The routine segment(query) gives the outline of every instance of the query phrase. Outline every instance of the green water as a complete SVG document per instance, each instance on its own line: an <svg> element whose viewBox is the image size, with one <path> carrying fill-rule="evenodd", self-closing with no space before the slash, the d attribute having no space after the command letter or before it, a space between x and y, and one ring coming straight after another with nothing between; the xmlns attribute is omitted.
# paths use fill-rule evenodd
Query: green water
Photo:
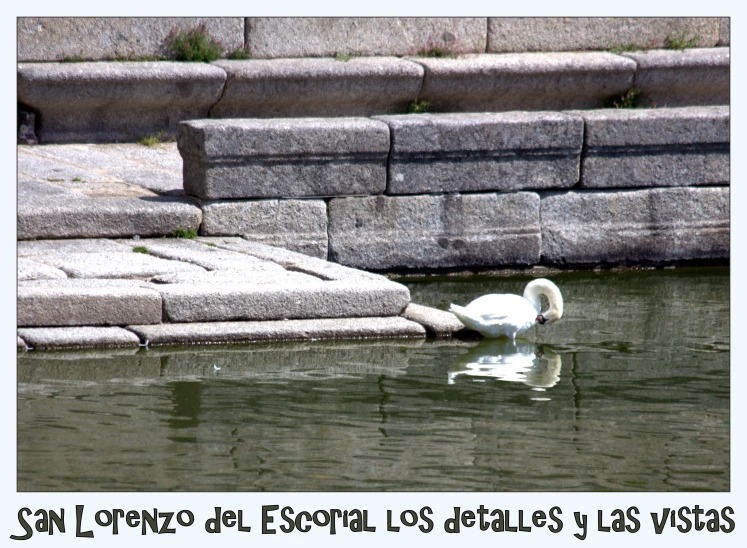
<svg viewBox="0 0 747 548"><path fill-rule="evenodd" d="M109 351L19 353L18 362L18 490L23 491L177 490L242 491L365 490L612 491L722 491L730 489L729 432L729 273L727 267L616 273L565 273L551 276L564 293L566 315L555 325L538 327L531 340L515 344L498 341L419 341L321 342ZM521 292L529 277L439 278L407 282L414 302L443 308L492 292Z"/></svg>

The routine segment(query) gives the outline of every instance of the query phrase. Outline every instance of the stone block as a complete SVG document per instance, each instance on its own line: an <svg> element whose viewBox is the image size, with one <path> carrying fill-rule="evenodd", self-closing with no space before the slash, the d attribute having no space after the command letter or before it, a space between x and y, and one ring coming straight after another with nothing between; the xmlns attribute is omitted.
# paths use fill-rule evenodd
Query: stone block
<svg viewBox="0 0 747 548"><path fill-rule="evenodd" d="M46 255L50 253L84 253L123 252L127 251L131 248L122 244L114 240L102 239L70 239L68 240L39 240L21 241L17 242L17 255L20 257L32 257L35 255Z"/></svg>
<svg viewBox="0 0 747 548"><path fill-rule="evenodd" d="M17 89L19 102L33 109L41 115L37 130L39 141L44 143L136 141L143 137L162 133L166 136L175 136L178 123L183 120L207 117L209 109L221 96L226 76L222 69L205 63L164 62L38 63L22 63L18 65Z"/></svg>
<svg viewBox="0 0 747 548"><path fill-rule="evenodd" d="M452 313L437 309L412 303L410 303L403 313L403 317L419 324L423 326L428 334L437 337L447 337L466 328Z"/></svg>
<svg viewBox="0 0 747 548"><path fill-rule="evenodd" d="M550 192L542 196L541 205L542 231L542 258L544 262L556 264L621 263L658 263L687 260L724 259L729 257L730 207L728 187L664 188L634 190Z"/></svg>
<svg viewBox="0 0 747 548"><path fill-rule="evenodd" d="M92 278L96 279L117 278L149 278L161 274L177 272L205 272L204 268L190 263L164 259L148 254L128 251L124 252L80 253L52 253L42 256L35 256L35 260L58 268L66 273L72 278Z"/></svg>
<svg viewBox="0 0 747 548"><path fill-rule="evenodd" d="M588 188L616 188L658 186L729 185L729 157L730 123L729 106L685 107L663 109L612 109L577 112L585 121L585 145L580 187Z"/></svg>
<svg viewBox="0 0 747 548"><path fill-rule="evenodd" d="M542 112L511 112L503 113L415 114L374 118L388 124L391 132L391 151L389 157L387 194L412 194L442 192L569 188L578 183L581 151L584 129L582 119L560 113Z"/></svg>
<svg viewBox="0 0 747 548"><path fill-rule="evenodd" d="M729 47L688 49L680 51L670 50L661 50L625 53L624 55L638 63L633 86L641 91L640 103L642 106L665 107L706 105L728 105L730 94L730 60Z"/></svg>
<svg viewBox="0 0 747 548"><path fill-rule="evenodd" d="M291 340L352 339L419 337L425 337L425 329L417 323L409 321L401 317L378 317L269 321L235 322L221 322L127 326L144 340L149 341L149 346L167 345L232 343Z"/></svg>
<svg viewBox="0 0 747 548"><path fill-rule="evenodd" d="M120 325L159 323L162 315L161 296L155 291L142 288L120 287L90 287L86 288L66 287L33 287L19 286L17 294L17 323L19 327Z"/></svg>
<svg viewBox="0 0 747 548"><path fill-rule="evenodd" d="M375 270L402 268L462 268L507 265L526 265L538 263L540 254L540 230L539 197L536 193L519 192L504 194L428 195L414 196L386 196L332 199L329 204L330 228L330 258L344 265Z"/></svg>
<svg viewBox="0 0 747 548"><path fill-rule="evenodd" d="M17 333L35 350L50 349L61 349L107 347L137 347L140 342L139 338L133 333L119 327L49 327L45 328L20 328Z"/></svg>
<svg viewBox="0 0 747 548"><path fill-rule="evenodd" d="M39 262L21 257L17 258L17 277L18 281L45 279L66 279L67 275L61 270Z"/></svg>
<svg viewBox="0 0 747 548"><path fill-rule="evenodd" d="M719 39L716 45L721 46L730 46L730 18L726 17L720 17L719 20Z"/></svg>
<svg viewBox="0 0 747 548"><path fill-rule="evenodd" d="M632 87L636 64L634 60L604 52L576 52L572 53L526 53L469 55L457 58L411 58L425 67L425 78L419 99L433 102L433 112L472 112L526 110L559 110L575 108L601 108L610 97L625 92Z"/></svg>
<svg viewBox="0 0 747 548"><path fill-rule="evenodd" d="M510 52L607 50L635 44L644 49L664 47L667 38L673 34L692 36L699 35L698 47L711 47L716 45L719 37L718 18L668 17L493 17L488 19L488 36L487 51L494 53Z"/></svg>
<svg viewBox="0 0 747 548"><path fill-rule="evenodd" d="M230 61L220 61L213 63L227 72L225 90L220 100L210 111L213 118L253 118L331 116L362 116L405 112L408 104L417 98L422 83L424 71L420 65L392 57L373 57L369 58L353 58L347 61L320 58Z"/></svg>
<svg viewBox="0 0 747 548"><path fill-rule="evenodd" d="M409 291L405 286L387 281L377 283L370 281L365 285L343 281L329 281L319 285L301 284L290 284L276 285L239 283L209 286L192 284L169 284L158 288L164 303L165 314L171 322L199 322L328 318L400 315L409 302Z"/></svg>
<svg viewBox="0 0 747 548"><path fill-rule="evenodd" d="M459 52L485 52L487 27L485 18L387 17L325 17L274 17L270 18L246 18L246 42L250 47L254 58L306 57L330 57L336 54L369 56L402 55L412 54L435 47L447 48Z"/></svg>
<svg viewBox="0 0 747 548"><path fill-rule="evenodd" d="M203 199L296 197L374 194L384 191L386 184L386 162L389 150L389 132L386 124L363 118L293 118L287 119L200 120L185 122L180 125L178 147L184 161L184 188L186 193Z"/></svg>
<svg viewBox="0 0 747 548"><path fill-rule="evenodd" d="M327 241L327 214L326 203L322 200L270 200L239 201L235 200L207 201L202 202L203 221L200 228L200 234L207 236L228 235L245 235L247 239L285 248L315 257L326 259L328 250Z"/></svg>
<svg viewBox="0 0 747 548"><path fill-rule="evenodd" d="M151 280L157 283L180 284L202 284L206 285L225 284L230 284L234 285L238 283L251 284L296 284L317 285L324 282L319 278L298 272L269 270L235 270L218 270L194 273L178 272L157 275Z"/></svg>
<svg viewBox="0 0 747 548"><path fill-rule="evenodd" d="M59 188L47 183L18 181L17 238L21 240L56 238L95 238L145 236L165 236L179 228L198 229L202 218L202 213L198 206L185 198L160 196L133 198L121 197L91 198L77 192Z"/></svg>

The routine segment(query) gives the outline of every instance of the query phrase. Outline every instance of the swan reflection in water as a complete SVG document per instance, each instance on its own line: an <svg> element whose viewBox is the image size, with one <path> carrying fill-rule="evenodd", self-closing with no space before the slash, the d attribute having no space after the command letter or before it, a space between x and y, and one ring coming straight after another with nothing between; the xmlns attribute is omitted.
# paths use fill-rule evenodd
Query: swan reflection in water
<svg viewBox="0 0 747 548"><path fill-rule="evenodd" d="M463 376L483 379L489 377L505 381L525 383L535 391L542 392L558 383L560 378L561 357L546 347L542 347L530 342L518 342L502 339L484 339L460 358L454 369L448 373L448 384L454 384L456 377ZM537 396L533 400L546 400L550 398Z"/></svg>

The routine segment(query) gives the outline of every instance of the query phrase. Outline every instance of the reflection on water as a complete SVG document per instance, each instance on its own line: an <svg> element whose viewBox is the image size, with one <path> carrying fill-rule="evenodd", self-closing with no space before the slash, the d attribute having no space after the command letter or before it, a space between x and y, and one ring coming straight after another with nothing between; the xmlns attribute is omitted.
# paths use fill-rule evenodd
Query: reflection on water
<svg viewBox="0 0 747 548"><path fill-rule="evenodd" d="M316 342L99 351L19 353L18 362L18 490L150 491L167 490L243 491L334 490L642 491L729 490L729 277L727 268L686 270L618 273L568 273L552 278L562 289L567 306L563 320L532 333L531 340L512 343L500 340ZM467 279L442 278L422 283L409 282L414 301L443 308L488 292L520 292L527 278L477 278Z"/></svg>
<svg viewBox="0 0 747 548"><path fill-rule="evenodd" d="M448 384L453 384L458 376L466 376L476 380L483 380L486 376L506 381L523 383L537 391L543 391L556 385L560 379L560 373L562 364L561 357L551 350L541 351L537 345L529 342L513 341L506 339L484 339L460 359L455 369L448 374ZM534 400L547 399L534 396Z"/></svg>

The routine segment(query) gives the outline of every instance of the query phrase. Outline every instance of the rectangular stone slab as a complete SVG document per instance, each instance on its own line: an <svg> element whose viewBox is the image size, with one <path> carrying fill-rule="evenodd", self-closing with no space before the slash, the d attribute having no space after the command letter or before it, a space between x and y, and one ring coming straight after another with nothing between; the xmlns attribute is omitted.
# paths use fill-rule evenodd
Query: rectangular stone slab
<svg viewBox="0 0 747 548"><path fill-rule="evenodd" d="M554 188L568 188L576 184L579 178L580 157L584 128L582 119L560 113L538 112L512 112L504 113L417 114L375 117L389 125L391 132L391 152L389 157L387 194L410 194L438 192L508 190Z"/></svg>
<svg viewBox="0 0 747 548"><path fill-rule="evenodd" d="M381 122L363 118L293 118L289 119L198 120L181 123L179 131L178 147L184 161L184 187L185 193L205 199L240 198L286 198L316 196L365 195L383 192L386 186L386 162L389 150L389 128Z"/></svg>
<svg viewBox="0 0 747 548"><path fill-rule="evenodd" d="M330 258L342 264L358 268L378 270L397 268L436 268L536 264L540 259L540 237L539 197L536 193L519 192L503 194L490 193L486 194L402 196L386 196L332 199L329 204L330 224Z"/></svg>
<svg viewBox="0 0 747 548"><path fill-rule="evenodd" d="M17 326L70 326L119 325L160 323L162 314L161 297L157 292L148 289L128 287L39 287L23 286L18 288L17 297Z"/></svg>
<svg viewBox="0 0 747 548"><path fill-rule="evenodd" d="M608 191L576 191L543 194L541 202L542 230L542 261L554 264L614 263L627 262L650 262L654 263L683 260L724 259L729 257L730 211L728 187L690 187Z"/></svg>
<svg viewBox="0 0 747 548"><path fill-rule="evenodd" d="M23 328L18 330L18 334L35 350L46 349L81 348L104 347L137 347L140 341L137 335L130 331L117 327L48 327L46 328Z"/></svg>
<svg viewBox="0 0 747 548"><path fill-rule="evenodd" d="M574 112L583 117L585 124L585 147L581 173L581 188L616 188L657 186L724 185L729 184L729 160L730 118L728 105L705 107L684 107L664 109L611 109Z"/></svg>
<svg viewBox="0 0 747 548"><path fill-rule="evenodd" d="M408 104L417 98L422 83L423 69L420 65L392 57L357 57L344 61L330 58L275 59L271 60L254 59L243 61L222 60L213 63L225 70L228 76L224 93L219 101L211 110L211 118L256 118L322 116L366 116L374 114L397 113L405 112Z"/></svg>
<svg viewBox="0 0 747 548"><path fill-rule="evenodd" d="M371 281L365 284L336 281L330 281L322 284L309 285L303 284L288 284L278 287L261 284L225 284L209 286L192 284L167 284L159 288L167 318L172 322L191 322L298 319L379 316L399 315L409 302L409 290L403 285L387 281L378 283Z"/></svg>
<svg viewBox="0 0 747 548"><path fill-rule="evenodd" d="M175 344L208 344L289 340L345 339L360 338L425 337L425 329L420 325L397 316L386 317L345 318L268 321L191 323L172 323L156 325L136 325L127 327L152 346Z"/></svg>
<svg viewBox="0 0 747 548"><path fill-rule="evenodd" d="M558 110L574 108L601 108L608 98L626 92L632 85L637 63L630 59L605 52L566 52L562 53L523 53L467 55L456 58L410 58L425 67L425 78L419 99L432 102L434 112L475 112L521 110Z"/></svg>

